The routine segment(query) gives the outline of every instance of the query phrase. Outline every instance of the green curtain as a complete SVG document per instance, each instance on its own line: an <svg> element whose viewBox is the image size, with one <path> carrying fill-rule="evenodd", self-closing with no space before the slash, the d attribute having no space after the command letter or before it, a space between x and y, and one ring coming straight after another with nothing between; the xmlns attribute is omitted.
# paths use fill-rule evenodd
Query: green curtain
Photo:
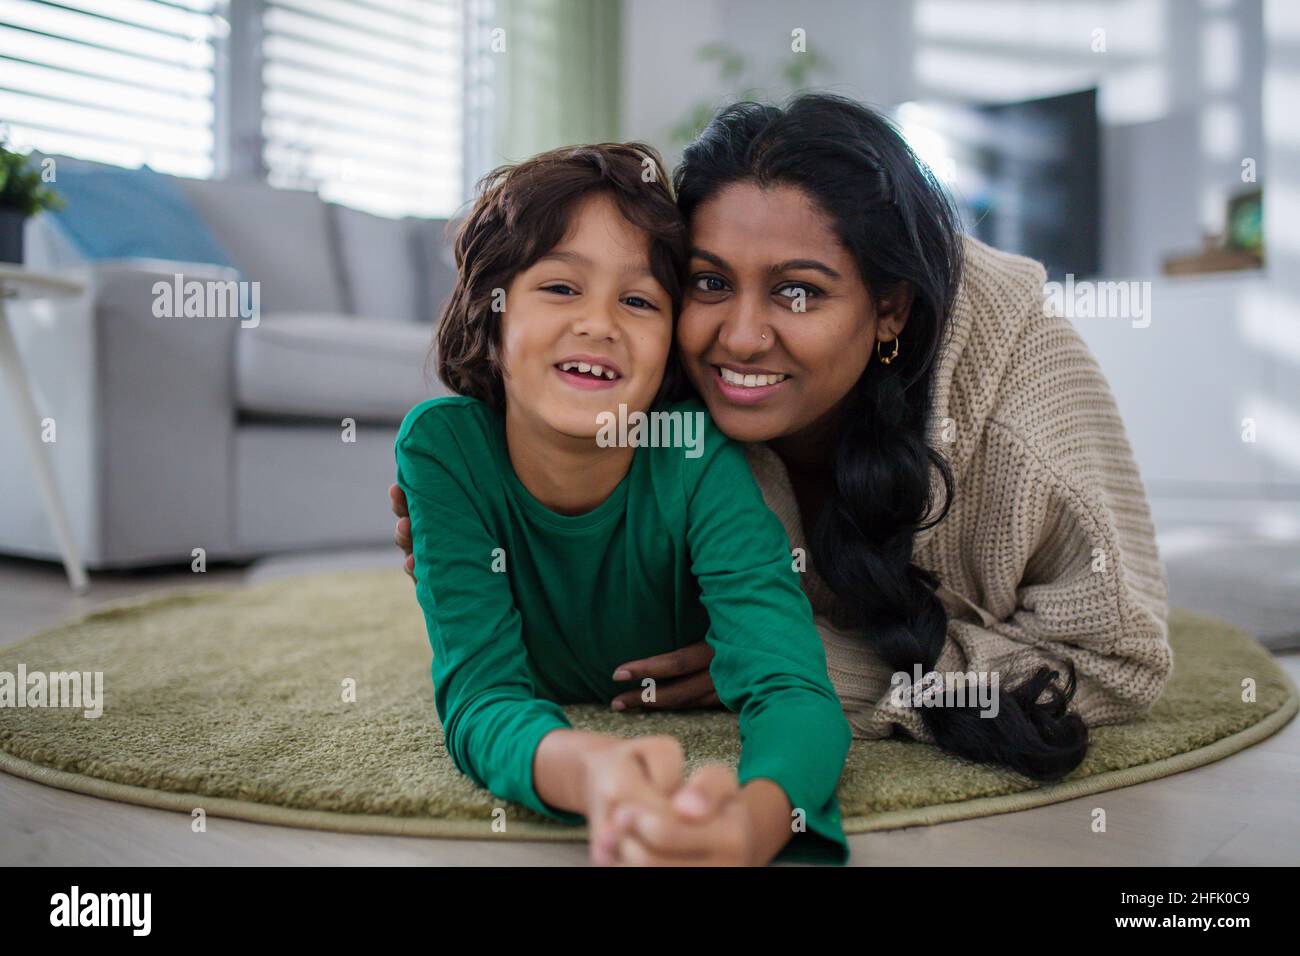
<svg viewBox="0 0 1300 956"><path fill-rule="evenodd" d="M620 0L496 0L494 21L505 28L506 51L493 54L497 103L493 133L495 161L518 161L541 151L569 144L619 140L620 45Z"/></svg>

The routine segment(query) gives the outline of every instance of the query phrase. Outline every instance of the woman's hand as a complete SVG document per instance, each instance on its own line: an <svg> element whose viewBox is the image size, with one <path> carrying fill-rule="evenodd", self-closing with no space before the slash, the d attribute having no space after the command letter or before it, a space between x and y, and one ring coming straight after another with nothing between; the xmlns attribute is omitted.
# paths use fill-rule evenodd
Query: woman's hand
<svg viewBox="0 0 1300 956"><path fill-rule="evenodd" d="M398 484L394 483L389 490L391 510L398 519L396 526L394 542L404 554L404 569L414 582L414 568L413 545L411 534L411 526L406 497L403 491Z"/></svg>
<svg viewBox="0 0 1300 956"><path fill-rule="evenodd" d="M647 702L642 700L642 691L636 688L617 695L610 703L613 710L634 710L640 708L655 710L721 707L709 670L714 652L707 642L701 641L671 652L622 664L613 674L613 679L620 681L652 678L656 681L654 700Z"/></svg>
<svg viewBox="0 0 1300 956"><path fill-rule="evenodd" d="M626 802L647 807L665 815L669 814L669 798L682 786L684 758L680 743L673 736L658 735L621 740L593 751L587 761L584 804L588 827L591 859L596 866L617 863L617 837L613 822L615 810Z"/></svg>
<svg viewBox="0 0 1300 956"><path fill-rule="evenodd" d="M613 820L617 862L622 865L649 866L750 866L767 864L789 839L788 804L783 791L770 781L759 779L741 787L732 768L722 765L710 765L699 769L666 805L629 800L617 807Z"/></svg>

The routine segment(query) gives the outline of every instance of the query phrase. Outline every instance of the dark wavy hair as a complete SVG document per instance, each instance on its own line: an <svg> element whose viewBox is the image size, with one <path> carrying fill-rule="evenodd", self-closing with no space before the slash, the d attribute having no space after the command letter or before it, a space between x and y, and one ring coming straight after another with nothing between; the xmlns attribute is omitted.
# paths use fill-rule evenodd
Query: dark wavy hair
<svg viewBox="0 0 1300 956"><path fill-rule="evenodd" d="M947 635L948 615L936 592L938 577L913 562L914 534L941 521L949 512L955 484L948 464L926 441L935 369L959 287L963 249L958 217L945 191L888 120L860 103L830 94L811 93L796 97L784 108L745 102L722 109L686 151L674 177L679 207L688 222L698 206L736 182L793 186L812 198L831 219L872 297L882 300L909 286L914 297L895 360L888 365L873 359L844 401L843 427L833 459L833 487L809 537L814 564L876 652L893 669L911 674L918 662L927 673L936 667ZM977 707L920 707L923 720L941 748L978 762L1000 764L1039 780L1057 779L1077 766L1087 752L1088 730L1082 718L1067 709L1077 687L1072 664L1061 687L1058 672L1044 666L1014 688L1001 690L997 717L982 717ZM945 496L936 518L926 521L934 506L931 477L937 471Z"/></svg>
<svg viewBox="0 0 1300 956"><path fill-rule="evenodd" d="M458 227L454 245L457 280L441 313L427 361L437 363L437 375L453 392L478 398L496 410L505 409L505 390L499 353L502 312L497 306L501 290L564 240L574 210L581 200L596 194L610 195L624 219L650 236L650 270L671 299L674 323L680 309L687 245L685 225L676 205L660 154L646 143L630 142L564 147L495 169L480 180L476 202ZM675 350L671 349L660 396L679 392L684 378Z"/></svg>

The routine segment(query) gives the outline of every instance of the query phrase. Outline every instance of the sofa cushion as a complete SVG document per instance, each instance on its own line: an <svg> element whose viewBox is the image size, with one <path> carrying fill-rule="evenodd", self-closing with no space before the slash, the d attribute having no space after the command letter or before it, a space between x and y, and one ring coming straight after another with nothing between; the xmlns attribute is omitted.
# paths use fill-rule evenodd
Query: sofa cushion
<svg viewBox="0 0 1300 956"><path fill-rule="evenodd" d="M328 208L333 219L341 265L341 273L351 313L361 319L386 319L413 322L419 318L421 295L421 277L416 265L416 252L409 220L385 218L347 207L330 204Z"/></svg>
<svg viewBox="0 0 1300 956"><path fill-rule="evenodd" d="M258 325L240 329L236 335L236 404L242 413L327 419L338 424L344 417L366 422L399 423L412 407L427 398L446 392L435 380L426 384L424 369L432 338L431 328L407 322L379 319L363 321L337 314L265 314Z"/></svg>
<svg viewBox="0 0 1300 956"><path fill-rule="evenodd" d="M332 226L327 207L313 192L278 189L256 180L197 180L177 178L177 182L241 272L243 279L260 282L262 313L319 311L339 314L347 311L334 252Z"/></svg>
<svg viewBox="0 0 1300 956"><path fill-rule="evenodd" d="M229 266L233 265L228 255L175 179L146 167L127 168L65 157L36 154L31 161L38 166L46 157L54 163L57 191L64 205L45 214L83 261L140 258Z"/></svg>

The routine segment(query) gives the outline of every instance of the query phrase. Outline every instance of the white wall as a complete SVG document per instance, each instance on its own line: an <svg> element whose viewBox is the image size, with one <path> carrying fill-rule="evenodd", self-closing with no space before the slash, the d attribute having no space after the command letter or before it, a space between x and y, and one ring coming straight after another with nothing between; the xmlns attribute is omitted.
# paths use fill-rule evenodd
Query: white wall
<svg viewBox="0 0 1300 956"><path fill-rule="evenodd" d="M741 50L754 64L754 77L763 82L767 97L778 102L792 92L780 78L780 66L791 58L792 30L804 29L808 46L826 58L833 71L817 80L819 85L885 108L910 97L912 89L910 45L911 4L894 0L825 0L809 3L793 3L788 0L623 0L622 136L626 139L644 139L661 148L672 164L680 155L667 141L667 131L697 102L706 101L715 107L728 100L712 64L698 62L695 51L710 43L723 43Z"/></svg>
<svg viewBox="0 0 1300 956"><path fill-rule="evenodd" d="M769 97L779 101L791 91L778 77L781 64L791 58L791 30L804 29L809 47L831 64L815 83L887 109L910 99L1008 102L1098 86L1103 135L1103 268L1107 275L1153 275L1168 254L1197 250L1201 231L1221 231L1226 198L1236 189L1239 158L1261 154L1262 0L1123 0L1080 2L1033 0L710 0L623 0L623 136L655 142L672 162L679 156L666 134L695 102L723 103L731 92L712 66L696 60L697 49L718 42L740 50L751 62Z"/></svg>
<svg viewBox="0 0 1300 956"><path fill-rule="evenodd" d="M1153 280L1151 325L1136 330L1106 319L1075 322L1113 384L1159 523L1213 522L1272 536L1300 538L1300 126L1295 117L1300 95L1300 5L1283 0L1266 0L1262 11L1263 27L1250 55L1263 70L1259 144L1251 150L1238 141L1235 150L1211 147L1200 161L1230 182L1245 157L1256 159L1259 182L1264 188L1265 271L1184 278L1158 277ZM1153 191L1166 176L1180 176L1176 157L1154 153L1138 173ZM1224 99L1209 88L1202 92L1209 107Z"/></svg>
<svg viewBox="0 0 1300 956"><path fill-rule="evenodd" d="M1084 2L1033 0L877 0L791 4L768 0L624 0L623 134L666 146L665 133L695 101L723 99L714 70L696 62L691 52L711 41L738 47L759 64L776 64L789 55L790 30L799 26L832 63L832 75L815 83L884 107L915 99L969 98L1012 101L1098 84L1103 128L1103 262L1109 275L1152 282L1152 322L1144 329L1122 320L1076 320L1114 387L1158 515L1173 520L1210 518L1300 530L1300 124L1294 118L1300 98L1300 4L1279 0L1123 0ZM1241 189L1240 160L1254 157L1265 193L1266 273L1180 279L1159 276L1160 263L1171 252L1196 249L1201 228L1221 229L1224 197ZM1242 442L1243 419L1255 420L1256 442ZM1092 50L1096 29L1105 29L1105 52ZM770 92L778 99L788 92L777 83Z"/></svg>

